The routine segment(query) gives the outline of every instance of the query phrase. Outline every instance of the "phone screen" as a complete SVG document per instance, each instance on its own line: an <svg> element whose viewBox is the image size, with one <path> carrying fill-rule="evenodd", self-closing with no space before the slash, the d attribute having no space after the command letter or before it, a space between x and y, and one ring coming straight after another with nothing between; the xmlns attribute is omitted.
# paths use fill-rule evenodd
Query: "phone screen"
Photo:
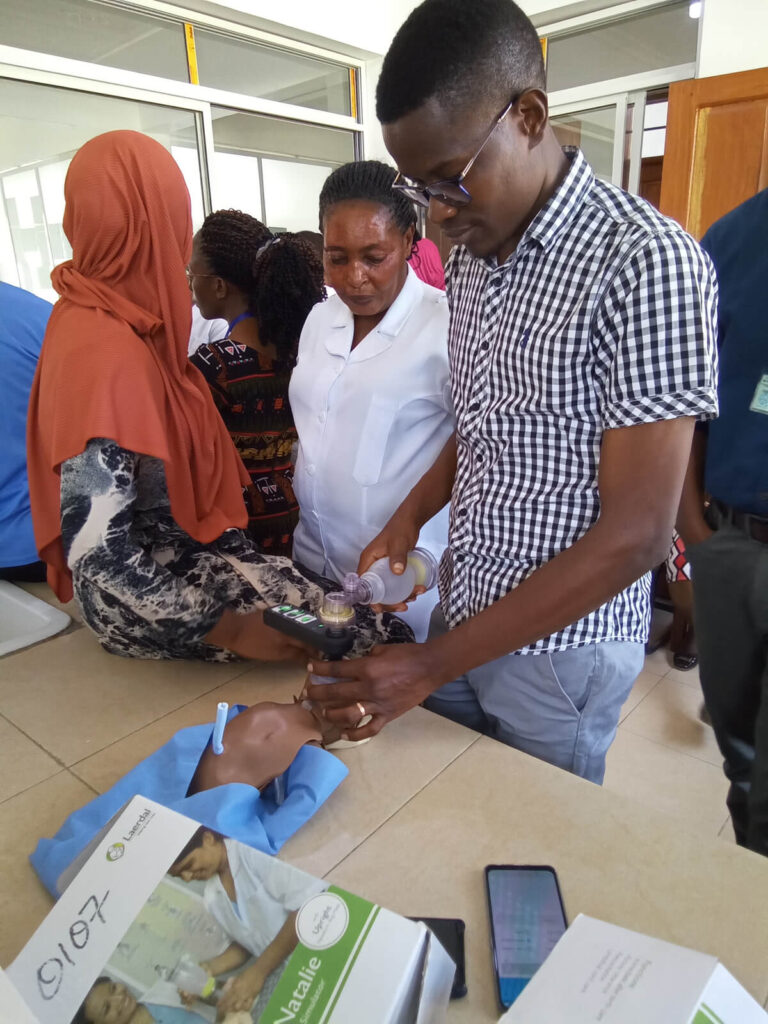
<svg viewBox="0 0 768 1024"><path fill-rule="evenodd" d="M511 1005L566 930L565 916L555 872L552 868L543 866L488 866L486 873L499 1001L504 1009Z"/></svg>

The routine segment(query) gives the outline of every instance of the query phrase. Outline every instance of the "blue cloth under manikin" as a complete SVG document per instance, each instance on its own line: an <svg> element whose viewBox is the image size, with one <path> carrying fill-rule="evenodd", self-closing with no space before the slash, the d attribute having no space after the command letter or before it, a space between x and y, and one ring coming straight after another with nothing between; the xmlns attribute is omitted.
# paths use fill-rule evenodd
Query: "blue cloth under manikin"
<svg viewBox="0 0 768 1024"><path fill-rule="evenodd" d="M212 829L269 854L274 854L313 815L348 773L347 767L332 754L319 747L303 745L286 772L262 791L245 784L230 784L187 796L188 789L201 757L211 740L213 725L207 724L183 729L161 748L140 763L109 790L69 816L53 838L40 840L29 860L46 887L56 898L62 893L57 884L60 876L121 808L135 795L145 796ZM228 712L228 721L245 709L245 705L233 705Z"/></svg>

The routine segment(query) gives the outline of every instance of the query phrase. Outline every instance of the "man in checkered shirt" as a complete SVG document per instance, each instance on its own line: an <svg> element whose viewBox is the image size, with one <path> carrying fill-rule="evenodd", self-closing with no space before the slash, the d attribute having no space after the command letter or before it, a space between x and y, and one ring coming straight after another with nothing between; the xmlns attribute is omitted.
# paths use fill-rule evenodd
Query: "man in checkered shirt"
<svg viewBox="0 0 768 1024"><path fill-rule="evenodd" d="M644 202L598 180L578 149L561 149L549 123L541 48L534 26L511 0L425 0L401 27L385 59L376 97L386 143L401 172L395 184L424 205L454 244L445 275L451 315L449 342L457 435L360 558L362 569L384 554L401 566L423 523L451 499L450 545L440 568L442 620L436 615L427 644L384 649L365 661L347 662L325 672L349 681L309 691L335 720L354 727L362 707L373 719L350 730L350 738L363 739L418 703L598 783L622 705L642 665L649 624L649 572L668 552L695 420L716 415L716 284L710 262L691 237Z"/></svg>

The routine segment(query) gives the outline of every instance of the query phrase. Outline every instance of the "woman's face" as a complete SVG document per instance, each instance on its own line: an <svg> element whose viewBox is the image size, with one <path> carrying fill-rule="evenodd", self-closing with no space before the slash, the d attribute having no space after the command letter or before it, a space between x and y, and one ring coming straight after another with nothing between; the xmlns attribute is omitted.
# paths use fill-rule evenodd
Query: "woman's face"
<svg viewBox="0 0 768 1024"><path fill-rule="evenodd" d="M199 234L193 238L192 254L187 269L187 276L193 299L204 319L215 319L223 316L223 308L222 279L212 273L211 269L200 249Z"/></svg>
<svg viewBox="0 0 768 1024"><path fill-rule="evenodd" d="M407 275L407 260L412 247L413 229L409 228L404 235L396 225L388 208L377 203L363 200L346 200L328 208L324 220L324 266L326 283L333 288L355 316L366 317L383 315L390 307L401 290Z"/></svg>
<svg viewBox="0 0 768 1024"><path fill-rule="evenodd" d="M85 1001L85 1013L87 1020L93 1024L130 1024L131 1019L136 1011L138 1005L136 1000L123 984L109 981L99 982L94 986Z"/></svg>
<svg viewBox="0 0 768 1024"><path fill-rule="evenodd" d="M169 872L172 876L181 878L185 883L193 880L204 881L210 878L219 871L226 856L226 851L222 842L211 833L206 831L203 835L202 844L194 849L181 860L172 866Z"/></svg>

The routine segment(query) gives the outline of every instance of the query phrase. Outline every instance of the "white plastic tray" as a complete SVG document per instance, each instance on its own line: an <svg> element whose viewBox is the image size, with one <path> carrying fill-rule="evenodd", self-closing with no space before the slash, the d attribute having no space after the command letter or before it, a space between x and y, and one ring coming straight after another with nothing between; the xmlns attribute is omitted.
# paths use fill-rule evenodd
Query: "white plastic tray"
<svg viewBox="0 0 768 1024"><path fill-rule="evenodd" d="M0 656L33 644L54 635L64 629L70 622L70 616L6 581L0 581Z"/></svg>

